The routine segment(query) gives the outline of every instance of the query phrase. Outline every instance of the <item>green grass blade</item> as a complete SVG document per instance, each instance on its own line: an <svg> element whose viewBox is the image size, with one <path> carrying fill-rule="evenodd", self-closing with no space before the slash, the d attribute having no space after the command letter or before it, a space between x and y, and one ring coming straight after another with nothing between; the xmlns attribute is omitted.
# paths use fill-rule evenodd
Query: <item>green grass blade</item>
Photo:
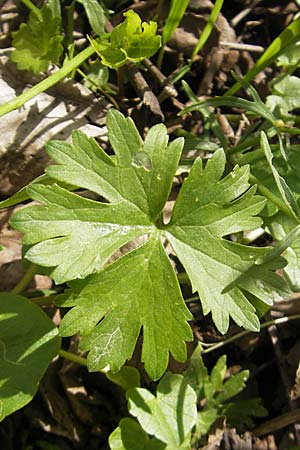
<svg viewBox="0 0 300 450"><path fill-rule="evenodd" d="M260 72L275 61L281 54L283 54L287 47L296 42L300 39L300 17L298 17L273 41L258 60L251 70L248 71L244 78L244 81L248 82L251 80ZM225 96L232 96L242 87L242 83L238 81L226 92Z"/></svg>
<svg viewBox="0 0 300 450"><path fill-rule="evenodd" d="M95 53L94 47L89 46L78 54L72 60L67 62L59 70L40 82L13 99L8 102L4 104L0 105L0 117L8 113L9 112L19 108L29 100L39 94L45 91L63 79L79 66L86 60Z"/></svg>
<svg viewBox="0 0 300 450"><path fill-rule="evenodd" d="M181 20L184 14L189 2L189 0L172 0L170 10L164 27L162 36L163 42L163 44L167 43L171 37Z"/></svg>
<svg viewBox="0 0 300 450"><path fill-rule="evenodd" d="M192 61L194 58L206 43L214 27L214 25L217 19L222 7L224 0L216 0L215 4L213 8L209 17L209 19L205 26L197 44L193 52L192 57Z"/></svg>

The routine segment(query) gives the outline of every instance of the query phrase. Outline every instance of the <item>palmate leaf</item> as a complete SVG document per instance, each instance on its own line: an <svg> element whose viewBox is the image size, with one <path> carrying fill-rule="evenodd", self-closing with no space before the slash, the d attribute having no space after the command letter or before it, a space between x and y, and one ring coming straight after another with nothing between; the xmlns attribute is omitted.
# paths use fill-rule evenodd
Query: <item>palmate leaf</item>
<svg viewBox="0 0 300 450"><path fill-rule="evenodd" d="M60 17L55 17L49 5L44 5L39 11L39 15L34 11L30 12L29 20L27 24L21 24L19 30L12 33L13 37L13 45L15 48L11 55L11 59L15 62L20 70L30 70L36 75L47 70L49 66L50 62L57 63L63 50L61 43L63 39L61 32L61 21Z"/></svg>
<svg viewBox="0 0 300 450"><path fill-rule="evenodd" d="M143 326L143 343L142 360L148 373L153 379L158 379L166 369L169 350L177 361L186 361L186 351L185 340L192 340L191 330L186 321L192 318L183 301L175 273L160 241L160 236L153 235L146 244L119 259L116 263L112 264L98 274L90 277L83 281L78 281L71 284L72 288L63 306L75 306L63 319L60 330L62 335L72 335L79 331L84 335L81 345L82 350L90 350L88 357L88 365L91 370L98 370L109 364L112 371L117 371L132 354L142 326ZM104 315L105 319L97 325Z"/></svg>
<svg viewBox="0 0 300 450"><path fill-rule="evenodd" d="M82 348L89 351L88 362L90 370L97 370L109 364L112 370L118 371L126 359L130 359L141 328L144 336L142 357L149 375L156 380L166 370L169 350L179 362L186 358L185 341L192 340L192 333L186 322L191 316L184 304L173 269L162 244L165 239L169 241L190 277L194 290L198 290L205 315L210 312L216 325L223 334L227 331L230 316L240 325L252 330L259 330L259 321L254 307L249 299L270 304L273 290L285 291L285 282L274 273L275 269L283 266L283 259L277 255L265 264L259 263L270 250L239 245L222 238L228 234L261 226L261 219L256 216L264 206L264 200L248 185L249 167L236 168L224 178L225 156L222 150L216 151L203 170L200 159L196 161L177 198L171 222L165 226L162 220L162 211L169 195L184 142L179 138L168 145L168 137L164 125L156 125L150 129L143 143L132 121L116 111L110 111L107 118L108 133L115 155L109 156L92 140L77 131L73 136L73 145L54 140L48 146L49 156L59 164L47 168L47 174L59 182L91 190L103 198L106 202L99 202L85 198L58 186L31 185L28 191L30 196L43 205L27 207L14 215L11 222L16 229L24 233L24 243L32 245L25 257L38 265L53 267L52 276L57 284L92 274L85 280L71 282L71 290L66 293L63 305L72 308L62 321L61 335L71 335L79 330L83 336ZM104 265L118 248L143 235L148 235L148 242L110 265Z"/></svg>

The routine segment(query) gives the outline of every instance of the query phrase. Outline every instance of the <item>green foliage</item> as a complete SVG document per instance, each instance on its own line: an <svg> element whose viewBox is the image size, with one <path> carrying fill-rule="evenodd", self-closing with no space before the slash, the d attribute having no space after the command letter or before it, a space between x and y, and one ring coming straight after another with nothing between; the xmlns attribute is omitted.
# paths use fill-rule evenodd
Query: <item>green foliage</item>
<svg viewBox="0 0 300 450"><path fill-rule="evenodd" d="M0 293L0 319L1 323L0 332L0 421L10 414L19 409L31 401L37 390L39 381L53 358L59 352L60 342L57 329L52 322L40 308L23 297L8 293Z"/></svg>
<svg viewBox="0 0 300 450"><path fill-rule="evenodd" d="M135 448L156 449L177 449L186 450L190 448L189 444L191 431L196 423L197 414L196 403L196 395L194 391L187 383L182 375L176 374L166 373L157 386L156 396L146 389L140 388L133 388L127 391L127 395L129 412L138 420L139 424L130 419L123 419L118 427L112 434L109 441L112 449L134 449L134 446L130 447L130 442L139 442L139 438L145 447L137 447ZM154 437L151 441L146 433Z"/></svg>
<svg viewBox="0 0 300 450"><path fill-rule="evenodd" d="M61 18L53 14L52 8L48 5L44 5L39 11L40 15L33 11L30 12L28 23L21 24L19 30L12 33L13 37L13 45L15 49L11 54L11 59L16 63L19 70L30 70L36 75L42 72L46 72L51 62L55 64L58 62L63 50L61 43L63 39L61 32Z"/></svg>
<svg viewBox="0 0 300 450"><path fill-rule="evenodd" d="M110 437L109 441L111 450L128 449L147 449L190 450L192 445L207 435L213 423L220 417L225 416L228 425L242 430L253 426L253 417L261 417L267 414L259 398L243 399L235 398L245 389L245 383L249 376L249 370L244 370L225 379L225 375L227 371L226 356L220 357L209 375L201 356L201 348L199 345L192 355L190 364L184 375L167 373L161 380L157 388L156 396L146 389L138 388L132 388L127 391L128 406L129 412L139 421L137 422L130 418L122 419Z"/></svg>
<svg viewBox="0 0 300 450"><path fill-rule="evenodd" d="M116 69L122 66L128 61L138 62L155 54L161 45L161 40L160 36L156 35L157 25L154 21L146 22L142 22L138 14L132 10L128 10L124 15L126 19L112 30L112 32L106 35L107 41L104 35L101 40L91 40L92 44L99 55L103 64L112 68Z"/></svg>
<svg viewBox="0 0 300 450"><path fill-rule="evenodd" d="M185 12L189 2L189 0L183 0L181 1L173 0L171 1L170 10L168 16L163 28L162 36L163 44L167 43L172 36L175 30L179 24Z"/></svg>
<svg viewBox="0 0 300 450"><path fill-rule="evenodd" d="M276 112L280 118L293 118L289 113L295 109L300 108L300 102L299 98L295 94L300 88L300 79L295 76L286 75L283 79L276 81L272 86L272 95L269 95L266 100L266 105L272 112Z"/></svg>
<svg viewBox="0 0 300 450"><path fill-rule="evenodd" d="M191 359L190 365L185 375L185 379L194 389L197 394L198 404L200 402L205 405L198 411L196 428L195 428L193 440L195 441L209 432L211 426L218 417L225 416L228 425L241 429L253 426L252 418L256 416L259 417L264 416L268 413L263 407L259 398L243 399L235 399L232 403L232 399L244 390L246 382L249 376L249 370L244 370L225 379L225 375L227 370L226 361L226 355L221 356L216 363L209 375L201 356L201 349L199 346L194 352Z"/></svg>
<svg viewBox="0 0 300 450"><path fill-rule="evenodd" d="M82 197L61 187L33 184L28 189L29 196L43 205L28 207L16 213L10 223L24 234L24 243L31 246L25 257L40 266L52 267L52 276L57 284L78 278L86 279L71 282L69 290L60 304L72 308L62 320L60 335L68 336L80 331L83 336L82 349L89 350L88 365L90 370L99 370L109 365L112 371L117 371L132 354L141 328L144 332L142 359L149 375L157 380L167 368L169 350L177 361L184 361L186 357L185 341L192 340L192 333L186 321L192 318L184 303L174 271L162 244L162 239L168 239L191 280L194 291L198 291L205 314L211 313L217 327L223 334L228 330L230 316L238 324L256 332L259 328L259 321L252 301L254 295L256 307L262 302L270 305L273 290L285 295L287 289L283 279L272 272L286 263L277 255L264 264L258 262L270 251L266 248L247 247L221 238L229 234L258 227L262 220L256 216L262 209L266 200L255 195L255 188L248 189L249 167L237 167L224 178L225 154L220 148L203 169L201 160L196 160L177 198L170 223L165 225L162 220L162 211L169 195L183 144L181 137L168 145L168 137L164 125L152 126L143 144L132 121L113 109L107 116L108 135L116 155L109 157L93 140L78 132L73 134L73 145L55 140L48 145L48 153L58 164L47 168L47 174L57 181L88 189L105 198L108 203L99 202ZM106 267L104 266L115 251L127 243L144 235L148 236L147 242Z"/></svg>
<svg viewBox="0 0 300 450"><path fill-rule="evenodd" d="M300 180L298 168L300 163L299 156L299 145L286 145L285 150L286 158L283 157L278 145L269 146L264 134L261 143L261 148L237 157L240 164L250 163L252 172L258 180L263 180L264 185L278 198L282 198L284 209L279 210L268 200L268 207L265 211L265 215L264 220L266 228L276 241L282 241L290 233L297 229L299 222L299 212L298 201L300 193ZM300 263L299 238L297 238L284 249L283 255L289 263L282 269L290 286L294 291L300 288L299 280L300 274Z"/></svg>
<svg viewBox="0 0 300 450"><path fill-rule="evenodd" d="M84 8L86 13L91 27L94 32L99 36L100 36L105 33L104 25L105 23L105 15L102 7L98 1L99 0L77 0L78 2L82 4Z"/></svg>
<svg viewBox="0 0 300 450"><path fill-rule="evenodd" d="M298 17L293 21L276 37L250 70L247 73L244 78L244 82L249 82L260 72L270 65L280 57L290 51L293 45L294 45L299 41L300 31L300 17ZM237 81L226 93L225 95L228 96L234 95L242 86L241 81Z"/></svg>
<svg viewBox="0 0 300 450"><path fill-rule="evenodd" d="M125 418L120 421L119 425L110 436L109 441L110 446L111 450L157 450L168 449L167 445L155 438L149 438L148 434L145 432L140 424L134 420L130 418Z"/></svg>

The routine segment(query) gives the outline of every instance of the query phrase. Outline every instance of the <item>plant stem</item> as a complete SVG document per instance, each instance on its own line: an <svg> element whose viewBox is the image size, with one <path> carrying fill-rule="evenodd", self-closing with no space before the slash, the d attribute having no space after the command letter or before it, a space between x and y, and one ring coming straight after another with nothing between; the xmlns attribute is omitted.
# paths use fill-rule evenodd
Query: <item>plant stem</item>
<svg viewBox="0 0 300 450"><path fill-rule="evenodd" d="M32 0L21 0L24 5L35 14L38 18L39 19L41 19L41 14L40 9L35 6L31 1Z"/></svg>
<svg viewBox="0 0 300 450"><path fill-rule="evenodd" d="M68 360L81 365L87 367L87 359L79 356L71 352L70 352L60 349L58 353L59 355L60 356Z"/></svg>
<svg viewBox="0 0 300 450"><path fill-rule="evenodd" d="M0 106L0 117L9 112L19 108L23 105L29 100L48 89L66 77L70 73L83 63L83 62L96 52L93 47L89 46L77 55L70 61L63 65L59 70L37 84L12 100Z"/></svg>
<svg viewBox="0 0 300 450"><path fill-rule="evenodd" d="M28 269L25 273L23 277L17 285L13 288L11 292L15 294L19 294L23 292L28 284L29 284L35 274L36 270L36 265L32 263L31 263Z"/></svg>
<svg viewBox="0 0 300 450"><path fill-rule="evenodd" d="M206 354L211 352L228 344L250 333L253 333L253 331L245 330L232 336L225 340L217 343L206 349L202 351L202 354ZM286 316L265 322L261 325L261 329L266 328L272 325L277 325L288 322L289 321L295 320L299 320L300 318L300 314L296 314L294 315Z"/></svg>
<svg viewBox="0 0 300 450"><path fill-rule="evenodd" d="M83 357L81 357L71 352L60 349L58 353L58 355L68 360L81 365L87 367L87 359ZM98 371L105 374L109 373L109 369L105 368L101 370Z"/></svg>
<svg viewBox="0 0 300 450"><path fill-rule="evenodd" d="M283 212L287 215L294 220L295 220L295 216L293 215L289 209L281 199L270 190L254 176L251 173L249 177L249 182L252 184L256 184L258 188L259 191L268 199L273 203Z"/></svg>

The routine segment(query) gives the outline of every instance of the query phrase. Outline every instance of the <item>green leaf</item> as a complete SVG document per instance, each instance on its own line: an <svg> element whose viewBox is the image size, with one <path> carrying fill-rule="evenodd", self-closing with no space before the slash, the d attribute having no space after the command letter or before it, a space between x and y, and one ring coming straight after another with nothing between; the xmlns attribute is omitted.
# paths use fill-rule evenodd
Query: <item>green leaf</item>
<svg viewBox="0 0 300 450"><path fill-rule="evenodd" d="M192 340L191 330L186 321L192 318L183 301L174 271L161 243L159 235L153 237L144 245L121 258L98 274L92 276L85 280L72 283L72 288L62 306L75 306L62 320L60 331L61 335L68 336L72 335L79 330L84 337L80 347L84 350L90 350L88 357L88 364L89 370L97 371L109 365L112 371L118 371L127 359L131 358L142 326L143 328L143 341L142 360L145 364L145 369L152 379L159 379L167 368L169 350L177 361L186 361L186 351L185 340ZM101 321L104 315L105 319Z"/></svg>
<svg viewBox="0 0 300 450"><path fill-rule="evenodd" d="M22 188L17 192L8 198L2 201L0 201L0 209L7 208L23 202L29 199L30 199L30 197L27 191L29 187L37 183L38 184L47 185L51 185L55 184L55 180L54 180L47 175L45 174L38 177L31 182L26 186ZM61 183L59 184L69 190L74 190L74 187L65 183Z"/></svg>
<svg viewBox="0 0 300 450"><path fill-rule="evenodd" d="M47 168L47 175L59 182L90 190L100 196L100 201L91 200L58 186L31 185L28 189L29 196L41 204L19 210L12 218L11 224L24 234L24 243L30 246L25 258L41 266L52 267L52 276L56 283L93 276L85 280L72 283L62 306L73 307L62 320L61 335L71 335L79 331L83 334L82 348L90 351L88 358L90 370L98 370L109 364L112 371L118 371L133 352L136 341L142 327L144 336L142 358L151 377L157 380L167 368L169 351L179 362L186 359L185 341L191 340L192 334L186 322L191 316L184 304L175 275L162 243L163 239L168 239L186 270L194 289L199 292L204 313L212 312L213 319L221 332L226 333L230 316L240 325L252 330L259 330L259 322L255 308L261 311L260 302L270 304L274 289L285 291L285 281L273 272L283 266L285 260L275 253L269 262L262 266L257 262L268 253L270 249L243 246L223 238L229 234L258 227L262 220L256 216L265 204L264 199L255 195L255 187L249 188L249 167L236 168L224 178L225 154L221 149L216 151L203 170L200 159L195 162L177 198L170 224L164 225L162 218L162 211L169 196L183 146L183 140L179 138L169 144L166 129L162 124L151 127L143 143L132 121L116 111L110 111L107 118L108 135L115 154L109 156L91 139L79 132L73 133L73 145L54 140L48 146L49 156L58 163ZM106 267L110 257L121 247L141 237L145 244ZM133 247L141 244L140 238Z"/></svg>
<svg viewBox="0 0 300 450"><path fill-rule="evenodd" d="M17 65L19 70L30 70L36 75L42 72L46 72L51 62L55 64L58 62L63 50L61 43L63 39L61 32L61 21L60 17L54 16L50 5L44 5L40 10L39 16L33 11L30 12L29 20L27 24L21 24L19 30L12 33L13 37L13 45L16 49L11 54L11 58Z"/></svg>
<svg viewBox="0 0 300 450"><path fill-rule="evenodd" d="M121 420L118 427L112 433L109 438L109 443L111 450L163 450L163 449L167 450L168 448L165 444L155 438L150 439L147 434L142 428L139 423L130 418L126 418Z"/></svg>
<svg viewBox="0 0 300 450"><path fill-rule="evenodd" d="M280 176L280 175L275 167L272 162L273 158L273 155L266 136L263 131L261 134L261 146L265 154L269 167L271 170L277 187L282 199L284 202L289 212L291 217L297 221L299 221L300 214L300 210L293 193L287 184L284 178Z"/></svg>
<svg viewBox="0 0 300 450"><path fill-rule="evenodd" d="M135 367L127 366L123 366L120 370L119 372L113 373L109 371L106 374L106 376L109 380L123 388L126 391L131 388L136 387L140 387L140 376L139 372Z"/></svg>
<svg viewBox="0 0 300 450"><path fill-rule="evenodd" d="M222 385L222 390L219 388L221 391L216 397L216 401L219 403L223 403L230 399L234 397L238 394L246 387L245 382L248 380L249 376L249 372L248 370L244 370L235 375L231 375L229 379ZM224 379L225 372L223 376Z"/></svg>
<svg viewBox="0 0 300 450"><path fill-rule="evenodd" d="M283 254L288 263L284 268L284 274L292 290L295 292L299 291L300 287L300 241L299 237L294 240L290 244L285 250ZM278 212L275 216L271 217L267 222L268 229L274 238L279 241L285 240L290 233L294 233L297 229L298 222L297 222L281 212Z"/></svg>
<svg viewBox="0 0 300 450"><path fill-rule="evenodd" d="M285 67L294 66L298 64L299 64L300 58L300 43L296 42L291 45L288 46L282 54L278 57L277 61L277 65L280 66Z"/></svg>
<svg viewBox="0 0 300 450"><path fill-rule="evenodd" d="M183 375L167 373L158 384L156 396L146 389L140 388L133 388L127 392L130 413L137 418L142 427L148 434L153 435L160 440L166 443L170 448L177 449L185 442L196 422L197 413L196 402L196 395L194 391L186 382Z"/></svg>
<svg viewBox="0 0 300 450"><path fill-rule="evenodd" d="M99 55L103 64L115 69L116 69L123 65L126 61L130 60L136 62L142 61L142 60L155 54L161 45L161 37L156 35L157 25L154 21L146 22L142 22L138 14L132 10L128 10L124 15L126 17L125 21L114 28L110 34L106 35L109 39L107 42L104 38L96 41L91 39L92 44Z"/></svg>
<svg viewBox="0 0 300 450"><path fill-rule="evenodd" d="M100 269L116 250L133 239L151 231L151 223L141 211L128 202L122 202L114 204L101 203L81 197L55 185L49 186L36 185L29 188L29 192L32 198L44 204L45 206L30 207L15 214L12 223L16 229L21 229L25 233L24 244L37 244L28 250L26 258L39 265L49 267L55 267L51 275L57 284L77 277L82 278Z"/></svg>
<svg viewBox="0 0 300 450"><path fill-rule="evenodd" d="M244 400L237 400L231 403L224 404L220 409L219 415L225 415L227 420L228 425L236 427L239 431L245 431L254 426L253 417L265 417L268 415L268 411L262 406L260 398L251 398Z"/></svg>
<svg viewBox="0 0 300 450"><path fill-rule="evenodd" d="M262 407L260 398L241 400L238 399L229 404L228 401L239 394L245 387L245 383L249 376L249 371L245 370L230 376L225 382L224 379L227 368L225 355L220 357L211 372L209 377L201 356L200 347L194 353L192 357L193 361L191 365L187 370L185 374L185 379L189 382L191 381L194 389L198 395L198 403L203 403L204 407L197 413L197 421L195 431L193 437L194 441L198 439L209 432L211 426L219 417L226 416L226 422L233 427L238 427L243 428L252 425L252 417L258 416L259 417L267 414L266 410ZM198 375L203 374L203 377Z"/></svg>
<svg viewBox="0 0 300 450"><path fill-rule="evenodd" d="M82 4L84 8L86 13L91 27L94 32L99 36L103 35L105 32L105 27L104 29L105 21L105 16L104 11L102 7L97 0L77 0L78 2Z"/></svg>
<svg viewBox="0 0 300 450"><path fill-rule="evenodd" d="M271 43L254 65L247 73L244 77L243 82L249 82L259 73L269 66L278 58L291 48L292 45L299 41L300 29L300 18L298 17L290 23ZM242 81L238 81L224 94L227 96L231 96L235 94L242 86Z"/></svg>
<svg viewBox="0 0 300 450"><path fill-rule="evenodd" d="M59 352L60 341L56 327L43 311L37 306L33 304L23 297L8 293L0 293L0 319L1 323L0 332L0 422L5 417L29 403L37 391L40 380L52 359Z"/></svg>
<svg viewBox="0 0 300 450"><path fill-rule="evenodd" d="M112 203L101 203L81 197L57 186L31 186L28 190L31 197L45 205L30 207L14 215L12 223L15 228L24 232L24 244L37 244L27 252L26 258L42 266L57 266L52 275L57 284L75 278L82 278L100 269L116 250L133 239L156 230L154 223L161 213L170 191L183 144L182 138L177 139L169 145L165 125L155 125L149 132L143 146L131 119L125 119L120 113L112 112L108 115L109 135L116 153L116 158L108 157L95 141L87 138L83 133L75 132L73 136L73 145L55 141L49 144L48 151L50 156L61 164L47 168L47 172L52 178L88 189L106 198ZM122 145L122 154L118 145ZM67 253L69 258L64 258ZM149 171L149 160L151 167Z"/></svg>
<svg viewBox="0 0 300 450"><path fill-rule="evenodd" d="M249 167L245 166L241 168L237 167L229 174L225 178L221 179L225 166L225 156L223 150L217 150L203 171L201 160L197 160L194 164L189 175L181 189L175 204L171 221L167 228L167 237L184 267L192 283L193 291L199 292L204 314L212 313L213 320L221 333L227 333L230 315L238 325L255 331L259 330L259 322L255 313L255 309L247 298L244 290L258 296L263 302L266 298L264 291L264 285L274 288L272 283L279 278L275 274L269 275L276 263L262 271L256 271L256 278L252 280L251 273L256 259L265 254L268 249L243 246L221 238L235 232L257 228L261 223L261 219L254 216L261 211L266 201L262 198L254 195L255 190L248 188ZM224 288L244 274L242 286L235 286L228 291ZM282 262L279 258L277 264L282 267ZM245 277L249 282L245 283Z"/></svg>
<svg viewBox="0 0 300 450"><path fill-rule="evenodd" d="M277 108L283 117L289 117L289 112L300 107L300 101L298 97L295 93L299 91L300 87L300 79L295 76L286 75L282 80L280 80L273 84L272 89L272 95L268 96L266 100L266 105L273 113Z"/></svg>

